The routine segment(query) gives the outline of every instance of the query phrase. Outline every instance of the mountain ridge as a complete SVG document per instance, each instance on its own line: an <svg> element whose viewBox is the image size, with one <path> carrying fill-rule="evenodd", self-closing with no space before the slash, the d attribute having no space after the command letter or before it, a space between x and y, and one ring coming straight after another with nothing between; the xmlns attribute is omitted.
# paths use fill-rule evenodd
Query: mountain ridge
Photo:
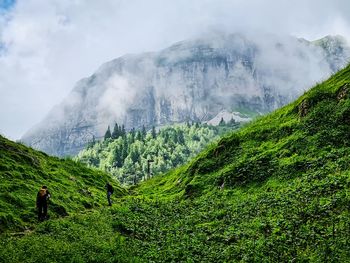
<svg viewBox="0 0 350 263"><path fill-rule="evenodd" d="M188 121L207 121L223 110L234 111L237 107L259 112L268 112L289 102L315 81L325 77L332 72L332 68L340 68L350 56L350 49L346 46L338 50L339 40L335 46L327 45L330 38L315 44L311 42L305 43L295 38L277 38L266 39L238 34L227 35L219 34L212 37L180 42L159 52L151 52L139 55L126 55L103 64L95 74L81 80L62 104L53 109L42 122L23 136L21 140L29 145L55 155L76 154L94 135L97 139L102 136L107 126L116 122L124 124L127 129L140 128L144 125L148 127ZM324 53L322 45L337 52Z"/></svg>

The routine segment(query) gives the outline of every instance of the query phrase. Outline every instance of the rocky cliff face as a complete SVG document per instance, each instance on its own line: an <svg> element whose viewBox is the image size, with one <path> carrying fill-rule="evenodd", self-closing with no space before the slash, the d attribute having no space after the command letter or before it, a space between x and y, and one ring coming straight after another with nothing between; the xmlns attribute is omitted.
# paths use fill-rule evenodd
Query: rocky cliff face
<svg viewBox="0 0 350 263"><path fill-rule="evenodd" d="M326 37L315 42L289 37L279 37L268 35L249 35L235 34L231 35L217 34L194 40L180 42L159 52L124 56L111 61L101 66L95 74L78 82L68 97L58 106L54 108L40 124L29 131L23 136L22 141L29 145L53 155L75 155L93 137L102 137L107 127L117 122L125 125L127 129L135 127L169 124L191 120L196 121L208 121L223 110L239 112L244 111L264 113L275 109L294 99L315 82L325 78L346 64L350 56L349 48L341 37Z"/></svg>

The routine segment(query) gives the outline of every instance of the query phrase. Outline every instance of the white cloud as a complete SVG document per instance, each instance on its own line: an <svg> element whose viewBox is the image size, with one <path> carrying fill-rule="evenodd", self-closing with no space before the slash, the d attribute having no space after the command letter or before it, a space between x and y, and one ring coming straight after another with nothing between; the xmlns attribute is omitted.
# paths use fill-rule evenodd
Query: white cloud
<svg viewBox="0 0 350 263"><path fill-rule="evenodd" d="M69 92L77 80L93 73L102 63L127 53L132 53L156 50L167 46L177 41L203 34L209 30L217 29L231 31L254 29L268 31L274 33L292 34L311 39L321 37L327 34L342 34L349 38L350 34L349 30L350 2L346 0L311 0L307 1L267 0L154 0L108 0L102 1L94 0L18 0L14 9L5 15L0 15L0 41L6 45L6 52L0 58L0 132L12 138L18 139L25 131L43 118L54 104L58 104Z"/></svg>
<svg viewBox="0 0 350 263"><path fill-rule="evenodd" d="M124 121L125 111L126 107L132 102L136 95L136 90L130 87L128 80L120 75L115 74L107 80L105 84L106 87L104 92L100 97L97 107L98 112L100 112L98 118L101 122L106 123L114 123L117 119L117 122L121 123Z"/></svg>

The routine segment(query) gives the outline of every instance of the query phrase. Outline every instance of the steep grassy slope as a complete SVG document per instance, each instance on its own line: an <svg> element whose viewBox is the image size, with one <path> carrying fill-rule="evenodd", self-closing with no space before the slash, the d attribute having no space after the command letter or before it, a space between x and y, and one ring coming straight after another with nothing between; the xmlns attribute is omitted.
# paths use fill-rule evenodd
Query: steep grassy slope
<svg viewBox="0 0 350 263"><path fill-rule="evenodd" d="M216 144L212 145L189 164L169 174L155 179L141 187L142 191L159 193L163 191L170 192L181 192L187 196L209 191L216 187L223 187L231 189L237 187L245 187L260 185L270 179L278 180L282 182L315 173L324 174L346 173L350 167L348 160L350 151L350 65L343 70L339 72L326 81L316 86L293 103L253 122L237 132L223 138Z"/></svg>
<svg viewBox="0 0 350 263"><path fill-rule="evenodd" d="M56 262L65 262L69 260L77 262L266 262L350 262L350 256L350 98L350 66L318 85L293 103L252 123L212 145L189 164L164 175L155 177L133 189L134 195L121 198L111 209L92 210L88 213L42 223L33 232L20 238L7 235L0 236L0 257L5 262L36 262L41 258Z"/></svg>
<svg viewBox="0 0 350 263"><path fill-rule="evenodd" d="M50 157L45 154L8 140L0 135L0 231L24 229L32 228L36 221L35 210L35 203L36 195L40 187L44 184L48 186L52 196L49 208L49 215L53 218L64 216L89 208L98 207L105 203L105 199L104 186L107 180L111 180L110 176L102 172L91 170L76 162ZM123 193L122 189L116 185L117 193Z"/></svg>
<svg viewBox="0 0 350 263"><path fill-rule="evenodd" d="M328 260L334 262L350 262L350 213L350 65L328 80L316 86L293 103L277 111L250 124L241 130L226 137L200 154L194 161L178 170L145 183L138 190L140 195L155 199L186 200L178 205L167 200L167 204L176 207L172 217L178 218L179 227L186 229L187 233L171 240L174 246L182 244L187 237L191 237L190 245L182 252L192 254L200 247L200 257L210 261L213 252L218 260L277 262L293 260L323 262Z"/></svg>

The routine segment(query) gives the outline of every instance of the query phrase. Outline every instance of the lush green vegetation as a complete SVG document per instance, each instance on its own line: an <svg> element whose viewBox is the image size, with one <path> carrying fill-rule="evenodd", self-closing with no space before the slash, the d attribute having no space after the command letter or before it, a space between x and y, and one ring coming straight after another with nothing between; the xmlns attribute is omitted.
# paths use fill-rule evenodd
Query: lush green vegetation
<svg viewBox="0 0 350 263"><path fill-rule="evenodd" d="M291 104L242 128L210 146L189 163L166 174L154 177L130 189L131 195L119 198L112 208L100 208L60 219L47 221L36 226L32 232L14 236L9 233L1 235L0 258L5 262L36 262L42 259L55 262L264 262L350 262L350 217L349 213L350 189L350 66L318 85Z"/></svg>
<svg viewBox="0 0 350 263"><path fill-rule="evenodd" d="M8 230L31 230L36 222L35 209L36 194L42 185L47 185L52 195L49 214L52 218L56 218L68 215L75 212L87 209L99 207L105 202L105 193L104 186L106 182L112 180L110 176L100 171L89 169L82 165L71 160L62 160L55 157L49 157L44 153L35 151L23 145L12 142L0 136L0 232ZM119 187L117 183L114 183L118 194L121 194L126 191Z"/></svg>
<svg viewBox="0 0 350 263"><path fill-rule="evenodd" d="M222 135L239 127L239 123L232 121L227 124L222 120L219 126L212 126L198 123L192 124L179 124L161 128L158 132L153 128L147 132L144 126L139 132L133 129L129 132L126 132L123 126L115 125L112 133L109 126L103 140L99 142L92 141L86 149L80 152L74 159L84 163L88 166L98 168L115 176L121 183L126 185L135 184L149 176L164 173L174 168L187 162L202 150L210 143L212 143ZM150 173L148 173L148 160L153 160L150 163Z"/></svg>
<svg viewBox="0 0 350 263"><path fill-rule="evenodd" d="M194 213L197 225L208 224L207 237L216 236L215 243L221 244L225 251L214 249L221 260L232 260L277 262L291 260L325 262L348 262L350 258L349 249L350 220L349 215L350 191L350 65L326 81L318 85L291 104L271 114L253 122L243 129L224 138L203 152L191 163L174 172L153 179L139 188L140 194L155 198L186 198L187 213ZM203 220L198 219L201 209ZM229 254L223 256L224 251ZM195 231L195 227L190 228Z"/></svg>

